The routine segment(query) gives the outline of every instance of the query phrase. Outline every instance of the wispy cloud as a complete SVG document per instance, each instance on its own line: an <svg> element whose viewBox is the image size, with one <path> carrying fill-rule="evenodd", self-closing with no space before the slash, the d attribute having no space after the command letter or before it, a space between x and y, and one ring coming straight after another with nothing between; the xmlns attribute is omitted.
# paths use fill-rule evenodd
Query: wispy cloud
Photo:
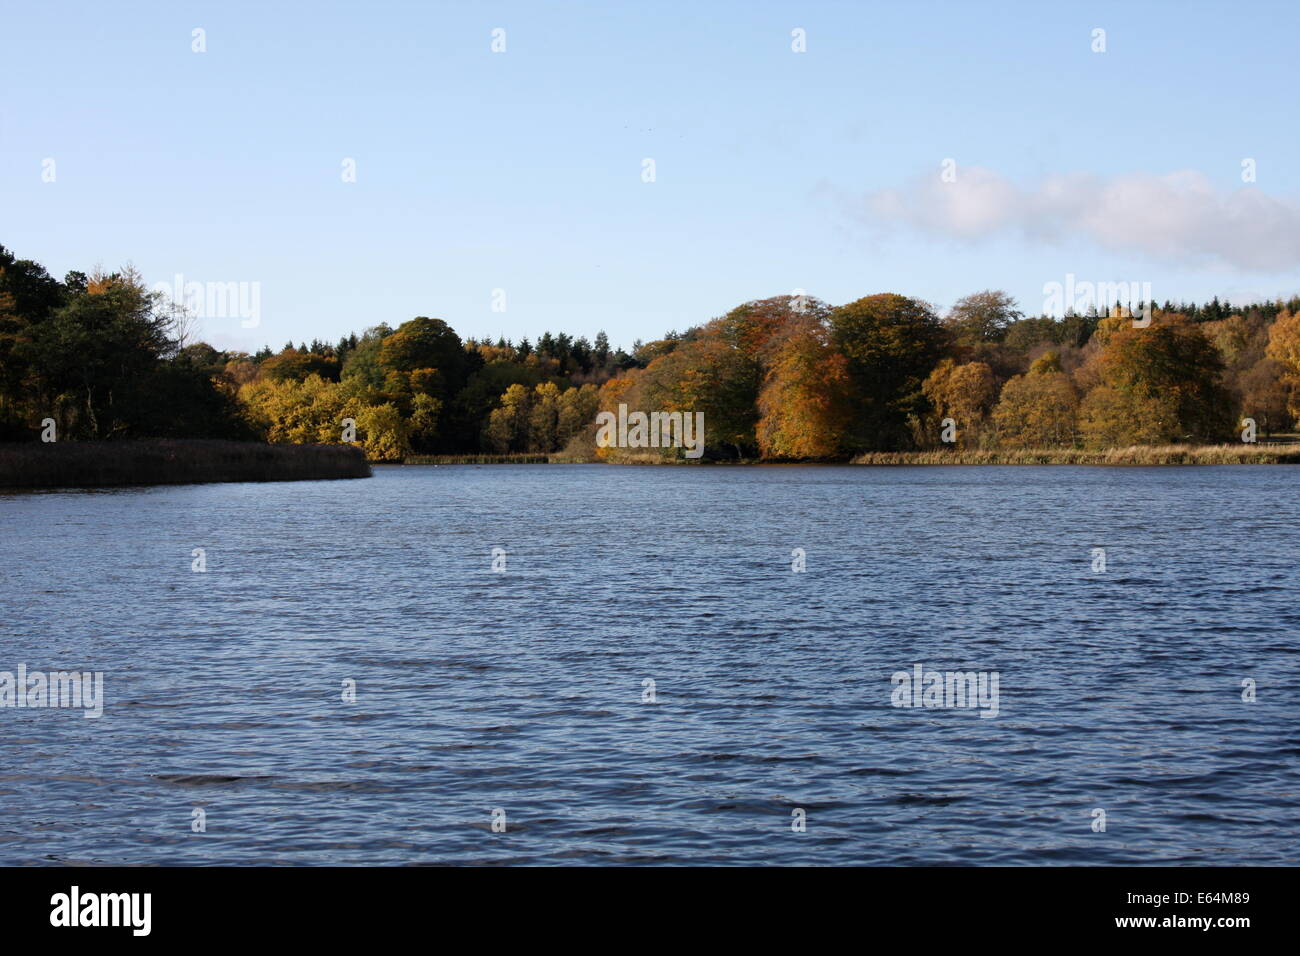
<svg viewBox="0 0 1300 956"><path fill-rule="evenodd" d="M1107 179L1087 174L1056 175L1025 189L986 167L958 167L955 182L943 182L938 171L900 188L870 192L859 210L861 217L874 224L910 226L928 234L967 240L1017 233L1032 241L1046 241L1083 236L1110 250L1144 253L1161 260L1189 264L1224 264L1246 272L1273 272L1300 267L1300 204L1268 195L1251 185L1228 191L1216 191L1207 177L1197 171L1179 171L1164 175L1132 174Z"/></svg>

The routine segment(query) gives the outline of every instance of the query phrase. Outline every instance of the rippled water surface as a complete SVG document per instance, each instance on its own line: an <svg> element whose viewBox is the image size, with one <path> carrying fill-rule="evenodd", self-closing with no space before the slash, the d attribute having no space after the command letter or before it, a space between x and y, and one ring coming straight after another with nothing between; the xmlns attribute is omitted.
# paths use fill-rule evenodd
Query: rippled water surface
<svg viewBox="0 0 1300 956"><path fill-rule="evenodd" d="M1297 572L1300 470L1281 468L999 468L467 466L378 469L373 480L192 486L0 496L0 669L103 671L106 712L98 721L68 710L0 709L0 863L746 863L814 864L1141 863L1294 864L1300 861L1300 674ZM999 672L999 711L893 707L891 675L914 668ZM191 572L192 549L206 549L207 573ZM1093 572L1093 548L1106 549L1107 571ZM492 548L506 549L504 573L492 571ZM805 549L807 572L791 572L795 548ZM206 812L206 833L192 833L193 810ZM1243 702L1243 679L1256 681L1257 702ZM505 810L506 833L492 831L492 810ZM1092 832L1095 808L1106 811L1106 832ZM356 703L341 700L344 681L356 681ZM806 833L792 832L796 809L806 811Z"/></svg>

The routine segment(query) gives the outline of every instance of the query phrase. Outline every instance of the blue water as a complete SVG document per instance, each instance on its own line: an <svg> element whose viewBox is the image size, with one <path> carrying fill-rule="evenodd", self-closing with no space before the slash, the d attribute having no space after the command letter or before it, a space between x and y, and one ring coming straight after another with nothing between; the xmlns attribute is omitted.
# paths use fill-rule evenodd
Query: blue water
<svg viewBox="0 0 1300 956"><path fill-rule="evenodd" d="M188 486L0 496L0 669L103 671L106 703L100 720L66 709L0 709L0 863L352 864L356 863L1061 864L1297 864L1300 820L1300 606L1296 603L1300 470L1282 467L1152 468L999 468L467 466L378 469L373 480ZM895 708L891 675L914 667L999 674L998 716L967 708ZM205 548L207 572L192 572L192 549ZM1105 548L1107 571L1093 571L1093 548ZM791 571L793 549L805 550L806 572ZM505 571L492 571L492 548L505 549ZM1256 702L1243 702L1243 679L1256 681ZM206 832L192 832L196 808L206 813ZM356 702L341 700L346 680L356 681ZM1095 809L1105 810L1106 831L1093 832Z"/></svg>

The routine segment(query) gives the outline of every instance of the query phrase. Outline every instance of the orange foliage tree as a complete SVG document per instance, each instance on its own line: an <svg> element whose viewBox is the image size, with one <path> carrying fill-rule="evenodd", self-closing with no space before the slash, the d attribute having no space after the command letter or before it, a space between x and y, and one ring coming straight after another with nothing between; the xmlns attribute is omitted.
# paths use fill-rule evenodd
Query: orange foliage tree
<svg viewBox="0 0 1300 956"><path fill-rule="evenodd" d="M852 423L851 389L846 358L831 347L825 325L810 319L781 334L773 347L758 402L760 415L756 435L760 452L764 458L824 458L836 456L846 450Z"/></svg>

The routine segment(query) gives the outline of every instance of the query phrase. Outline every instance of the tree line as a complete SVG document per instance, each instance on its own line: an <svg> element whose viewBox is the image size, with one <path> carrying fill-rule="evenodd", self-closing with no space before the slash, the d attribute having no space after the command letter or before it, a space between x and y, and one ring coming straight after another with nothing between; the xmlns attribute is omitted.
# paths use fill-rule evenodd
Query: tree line
<svg viewBox="0 0 1300 956"><path fill-rule="evenodd" d="M1142 320L1121 308L1055 317L1024 315L1008 294L990 290L966 296L944 314L920 299L884 292L836 306L802 295L754 299L687 331L616 350L602 331L594 340L548 331L534 341L461 339L445 320L422 316L343 337L245 353L189 341L186 314L128 268L111 274L71 272L62 281L0 246L0 440L37 440L43 423L54 419L60 439L180 437L335 443L345 439L345 419L372 460L398 460L410 454L565 453L577 460L620 460L622 451L595 447L595 416L623 405L646 411L705 412L706 458L833 461L863 452L935 448L947 442L963 448L1105 447L1234 441L1248 418L1262 437L1291 431L1300 415L1300 298L1248 305L1143 304Z"/></svg>

